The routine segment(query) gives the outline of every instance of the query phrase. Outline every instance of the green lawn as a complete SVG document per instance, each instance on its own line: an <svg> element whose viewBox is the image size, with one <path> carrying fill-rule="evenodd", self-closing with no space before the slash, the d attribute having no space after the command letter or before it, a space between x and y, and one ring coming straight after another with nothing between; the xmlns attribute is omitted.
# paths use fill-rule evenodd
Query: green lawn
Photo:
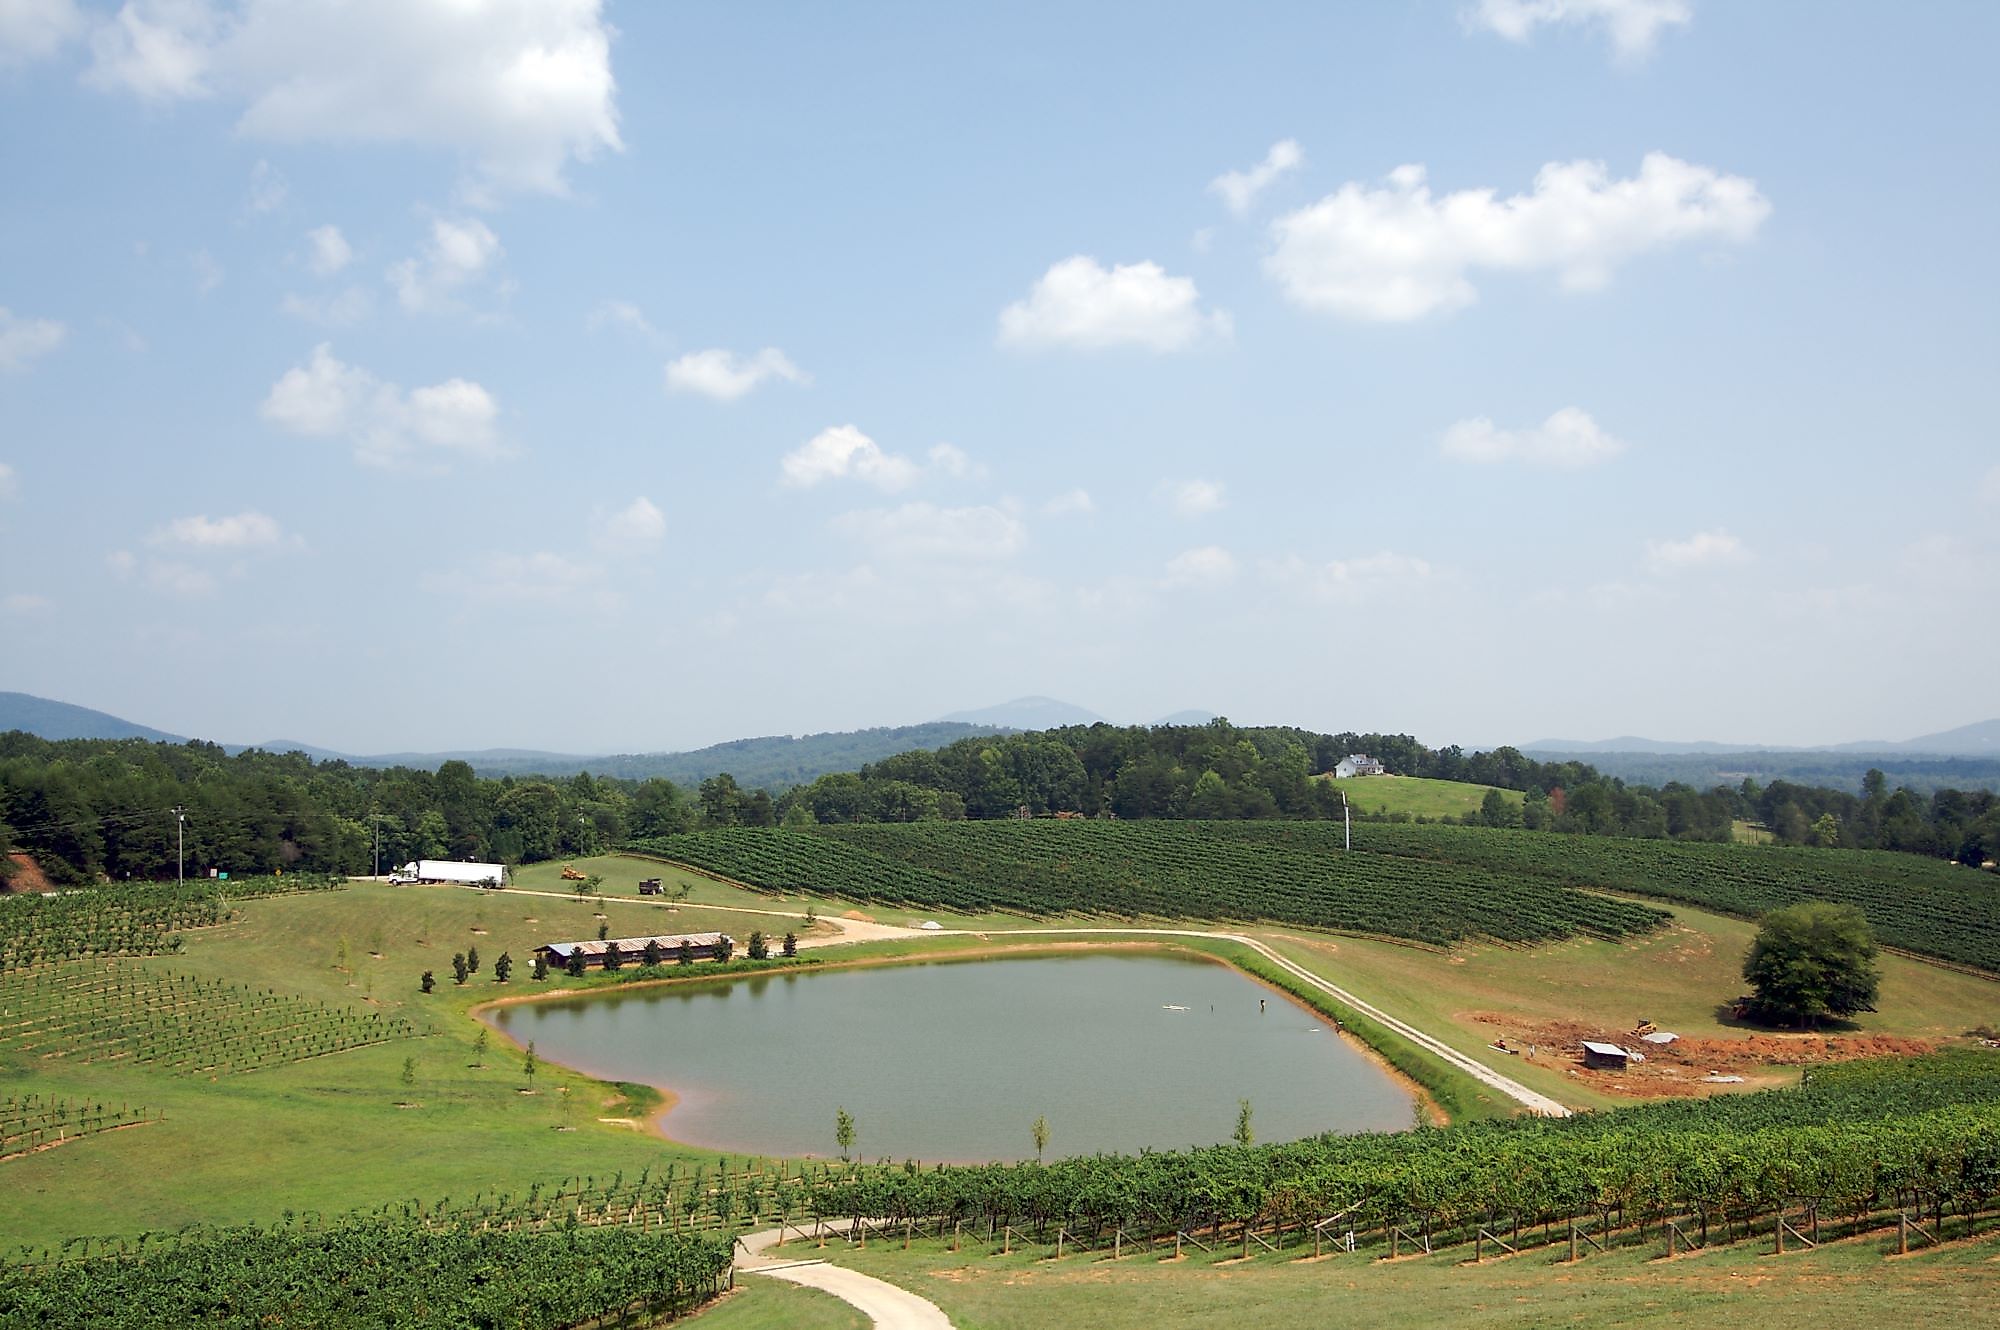
<svg viewBox="0 0 2000 1330"><path fill-rule="evenodd" d="M821 1291L755 1275L738 1274L736 1288L698 1313L697 1319L689 1322L703 1330L865 1330L872 1322L852 1306Z"/></svg>
<svg viewBox="0 0 2000 1330"><path fill-rule="evenodd" d="M1479 812L1488 792L1499 788L1480 784L1384 774L1380 776L1339 779L1330 776L1320 777L1344 793L1355 813L1402 815L1435 819L1448 816L1454 818ZM1497 790L1510 807L1521 808L1524 796L1520 791L1501 789Z"/></svg>

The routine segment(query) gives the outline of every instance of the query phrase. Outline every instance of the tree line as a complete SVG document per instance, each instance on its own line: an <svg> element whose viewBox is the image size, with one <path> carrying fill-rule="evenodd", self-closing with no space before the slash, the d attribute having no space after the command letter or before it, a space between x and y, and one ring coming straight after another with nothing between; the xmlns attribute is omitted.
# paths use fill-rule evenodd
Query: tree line
<svg viewBox="0 0 2000 1330"><path fill-rule="evenodd" d="M1019 815L1236 820L1341 818L1343 797L1322 775L1349 753L1367 753L1395 774L1480 783L1524 793L1520 806L1495 794L1464 822L1592 835L1728 842L1736 821L1754 821L1787 843L1901 850L1978 864L2000 856L2000 798L1987 791L1940 790L1925 799L1871 771L1860 794L1777 781L1698 790L1676 782L1657 789L1609 778L1582 761L1540 762L1508 746L1484 752L1428 747L1406 735L1319 733L1291 727L1240 727L1221 719L1195 726L1119 727L1102 724L961 740L935 750L913 750L773 795L718 774L690 790L665 779L479 777L465 761L446 761L435 770L366 767L252 749L232 755L215 744L109 740L46 741L19 731L0 734L0 880L15 869L4 851L25 850L56 882L172 878L177 868L175 807L183 808L188 871L366 873L423 858L525 863L589 855L627 843L706 828L992 819Z"/></svg>

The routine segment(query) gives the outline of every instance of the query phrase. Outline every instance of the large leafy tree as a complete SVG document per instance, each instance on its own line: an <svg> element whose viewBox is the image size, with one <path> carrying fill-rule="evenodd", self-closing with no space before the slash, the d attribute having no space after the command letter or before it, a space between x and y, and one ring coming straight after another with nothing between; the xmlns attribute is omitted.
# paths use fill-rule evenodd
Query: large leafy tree
<svg viewBox="0 0 2000 1330"><path fill-rule="evenodd" d="M1753 1010L1760 1018L1788 1024L1815 1024L1825 1016L1846 1016L1873 1009L1880 981L1876 947L1868 921L1857 907L1810 901L1765 914L1743 966L1743 976L1753 987Z"/></svg>

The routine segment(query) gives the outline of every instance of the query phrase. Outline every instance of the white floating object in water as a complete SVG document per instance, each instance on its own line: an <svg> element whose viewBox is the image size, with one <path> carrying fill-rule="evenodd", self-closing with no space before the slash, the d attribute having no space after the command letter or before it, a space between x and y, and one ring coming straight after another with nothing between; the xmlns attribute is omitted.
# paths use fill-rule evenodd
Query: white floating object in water
<svg viewBox="0 0 2000 1330"><path fill-rule="evenodd" d="M1162 1009L1170 1011L1183 1012L1190 1010L1190 1008L1184 1005L1164 1004Z"/></svg>

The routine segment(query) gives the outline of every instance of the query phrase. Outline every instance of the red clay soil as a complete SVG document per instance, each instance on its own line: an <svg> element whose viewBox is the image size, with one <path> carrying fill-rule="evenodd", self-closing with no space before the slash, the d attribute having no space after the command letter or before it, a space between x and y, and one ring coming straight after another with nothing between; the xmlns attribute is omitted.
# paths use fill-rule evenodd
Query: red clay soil
<svg viewBox="0 0 2000 1330"><path fill-rule="evenodd" d="M26 893L30 892L41 893L52 892L54 888L32 856L22 851L8 856L14 866L14 872L6 882L4 889L9 892Z"/></svg>
<svg viewBox="0 0 2000 1330"><path fill-rule="evenodd" d="M1501 1013L1473 1012L1464 1017L1497 1032L1496 1042L1536 1064L1562 1067L1599 1090L1638 1098L1700 1096L1718 1088L1701 1078L1713 1074L1742 1075L1752 1084L1768 1079L1757 1074L1764 1069L1815 1064L1882 1056L1912 1056L1936 1050L1935 1040L1883 1035L1749 1033L1739 1038L1681 1038L1668 1045L1649 1045L1630 1031L1609 1030L1573 1022L1534 1022ZM1580 1043L1586 1039L1611 1043L1645 1054L1645 1061L1616 1072L1583 1068Z"/></svg>

